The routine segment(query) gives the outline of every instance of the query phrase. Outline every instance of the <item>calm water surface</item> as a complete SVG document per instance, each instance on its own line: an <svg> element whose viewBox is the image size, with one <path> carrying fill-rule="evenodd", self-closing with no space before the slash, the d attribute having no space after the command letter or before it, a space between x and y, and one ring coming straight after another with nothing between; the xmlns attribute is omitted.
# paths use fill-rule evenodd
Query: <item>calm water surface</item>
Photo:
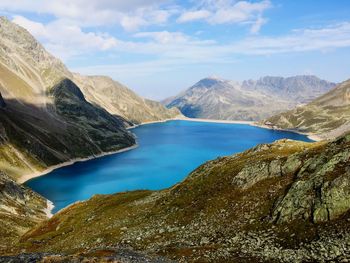
<svg viewBox="0 0 350 263"><path fill-rule="evenodd" d="M168 122L143 125L132 130L136 134L139 147L133 150L67 166L56 170L44 176L32 179L25 184L53 202L55 206L53 213L74 202L87 199L95 194L106 194L138 189L147 189L156 190L169 187L182 180L194 169L204 162L222 156L240 152L261 143L267 143L283 138L310 141L306 136L288 132L270 130L241 124L231 124L179 121L172 121Z"/></svg>

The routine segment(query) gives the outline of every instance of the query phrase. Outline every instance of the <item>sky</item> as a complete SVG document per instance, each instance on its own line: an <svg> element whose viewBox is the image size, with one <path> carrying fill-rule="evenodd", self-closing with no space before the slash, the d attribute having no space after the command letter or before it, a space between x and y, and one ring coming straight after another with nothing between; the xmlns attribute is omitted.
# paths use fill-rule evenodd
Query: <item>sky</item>
<svg viewBox="0 0 350 263"><path fill-rule="evenodd" d="M340 82L350 78L350 0L250 0L242 1L232 0L86 0L0 0L0 13L25 28L37 38L49 52L61 59L72 71L90 75L107 75L131 88L143 97L159 100L175 95L205 77L214 76L239 81L258 78L264 76L289 76L311 74L330 81Z"/></svg>

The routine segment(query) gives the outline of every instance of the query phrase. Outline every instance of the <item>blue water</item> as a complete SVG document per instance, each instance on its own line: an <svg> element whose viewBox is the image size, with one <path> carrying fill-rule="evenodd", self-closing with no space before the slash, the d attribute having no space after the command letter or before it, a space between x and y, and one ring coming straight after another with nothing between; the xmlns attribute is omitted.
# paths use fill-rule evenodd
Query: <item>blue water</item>
<svg viewBox="0 0 350 263"><path fill-rule="evenodd" d="M76 201L88 199L95 194L106 194L138 189L147 189L156 190L169 187L182 180L195 168L206 161L222 156L240 152L261 143L267 143L283 138L288 138L297 140L310 141L306 136L288 132L270 130L241 124L231 124L177 121L144 125L131 130L136 134L139 147L133 150L67 166L56 170L44 176L35 178L25 184L53 202L55 206L53 213Z"/></svg>

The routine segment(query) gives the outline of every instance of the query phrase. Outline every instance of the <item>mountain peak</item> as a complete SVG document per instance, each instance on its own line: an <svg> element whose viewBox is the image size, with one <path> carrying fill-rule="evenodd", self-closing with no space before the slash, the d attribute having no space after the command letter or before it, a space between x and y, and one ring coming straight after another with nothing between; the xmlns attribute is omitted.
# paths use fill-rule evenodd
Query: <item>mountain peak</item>
<svg viewBox="0 0 350 263"><path fill-rule="evenodd" d="M187 90L172 98L165 101L167 106L174 106L179 108L186 116L190 117L220 119L247 120L258 120L292 108L300 104L306 103L322 95L335 86L335 84L320 79L314 76L296 76L287 78L270 76L263 77L257 80L250 80L239 82L222 79L216 76L210 76L201 80Z"/></svg>
<svg viewBox="0 0 350 263"><path fill-rule="evenodd" d="M202 79L196 83L196 84L191 87L194 88L199 88L197 87L205 88L209 88L221 82L224 82L224 80L214 76L210 76Z"/></svg>
<svg viewBox="0 0 350 263"><path fill-rule="evenodd" d="M7 48L0 49L0 60L14 72L28 82L32 82L45 91L53 86L61 79L65 77L71 78L72 75L61 61L49 53L26 29L11 21L6 17L2 16L0 19L0 46ZM39 81L37 77L43 73L41 72L45 72L44 77ZM24 72L29 72L32 74L27 74Z"/></svg>

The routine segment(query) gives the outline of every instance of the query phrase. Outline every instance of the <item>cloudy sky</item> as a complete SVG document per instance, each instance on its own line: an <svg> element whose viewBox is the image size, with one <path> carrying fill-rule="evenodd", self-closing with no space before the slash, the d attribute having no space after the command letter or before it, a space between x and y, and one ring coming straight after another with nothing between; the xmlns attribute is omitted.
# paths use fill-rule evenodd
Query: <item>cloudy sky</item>
<svg viewBox="0 0 350 263"><path fill-rule="evenodd" d="M233 80L255 79L265 75L290 76L300 74L313 74L325 79L339 82L350 78L350 0L319 0L315 1L295 0L259 0L253 1L217 0L53 0L0 0L0 13L27 29L52 53L64 61L71 70L87 74L108 75L127 85L141 95L154 99L161 99L173 95L197 82L201 78L214 75Z"/></svg>

